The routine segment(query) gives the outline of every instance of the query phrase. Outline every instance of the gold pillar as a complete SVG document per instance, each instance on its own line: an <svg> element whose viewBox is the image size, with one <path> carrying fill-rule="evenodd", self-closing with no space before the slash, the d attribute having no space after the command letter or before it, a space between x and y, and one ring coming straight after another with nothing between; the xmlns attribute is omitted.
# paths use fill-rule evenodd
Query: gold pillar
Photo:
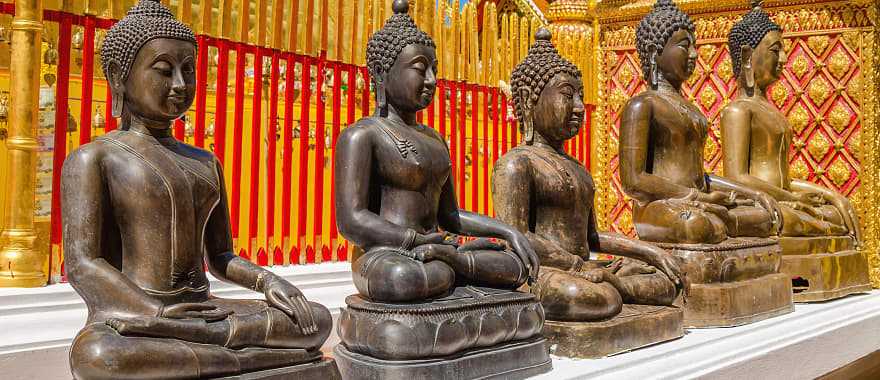
<svg viewBox="0 0 880 380"><path fill-rule="evenodd" d="M557 0L549 6L546 17L549 22L549 28L552 33L554 44L560 52L560 54L573 63L581 70L584 84L585 100L588 104L596 104L597 92L596 76L594 72L595 64L593 54L594 48L594 27L596 4L596 0Z"/></svg>
<svg viewBox="0 0 880 380"><path fill-rule="evenodd" d="M12 22L11 51L15 52L11 59L10 70L11 99L7 161L10 194L5 205L7 218L0 236L0 287L32 287L43 286L47 283L48 257L45 252L39 252L34 246L36 235L34 227L35 173L37 142L35 138L38 116L40 53L42 25L42 0L17 0L15 17Z"/></svg>

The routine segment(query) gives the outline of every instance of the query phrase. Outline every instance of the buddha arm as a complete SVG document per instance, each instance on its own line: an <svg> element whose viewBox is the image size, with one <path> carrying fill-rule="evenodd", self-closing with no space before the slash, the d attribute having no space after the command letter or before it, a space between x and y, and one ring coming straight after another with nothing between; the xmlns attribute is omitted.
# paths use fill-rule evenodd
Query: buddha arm
<svg viewBox="0 0 880 380"><path fill-rule="evenodd" d="M725 177L732 179L752 189L766 193L775 199L782 201L795 201L799 200L794 194L780 187L775 186L754 176L749 173L751 130L751 112L735 104L728 107L722 114L721 123L723 162L723 172ZM715 183L724 186L723 182L712 180L709 185Z"/></svg>
<svg viewBox="0 0 880 380"><path fill-rule="evenodd" d="M637 97L630 100L623 111L620 128L620 177L625 193L642 203L647 203L657 200L673 198L683 198L689 195L692 189L678 185L647 171L651 120L652 118L652 106L649 100L643 97Z"/></svg>
<svg viewBox="0 0 880 380"><path fill-rule="evenodd" d="M84 299L91 312L101 314L100 319L111 316L120 317L142 315L158 316L162 309L162 303L148 294L111 264L102 255L104 250L118 247L103 247L106 240L107 223L114 223L107 186L104 181L100 148L100 143L93 143L74 152L66 160L63 168L61 181L62 211L64 218L63 238L67 275L71 284Z"/></svg>
<svg viewBox="0 0 880 380"><path fill-rule="evenodd" d="M862 239L858 216L852 204L848 198L837 192L808 181L793 179L791 185L792 190L796 192L810 192L820 194L824 200L834 206L842 216L847 228L854 237L857 242L861 243Z"/></svg>
<svg viewBox="0 0 880 380"><path fill-rule="evenodd" d="M637 259L654 266L661 267L659 257L667 254L663 249L644 242L626 237L617 233L605 232L598 232L595 211L591 211L588 235L590 251Z"/></svg>
<svg viewBox="0 0 880 380"><path fill-rule="evenodd" d="M497 219L512 226L525 235L532 247L540 258L542 265L568 270L572 268L579 260L554 242L530 231L529 221L533 208L530 201L535 190L532 178L531 168L527 158L519 156L510 160L506 160L495 168L492 179L492 193Z"/></svg>
<svg viewBox="0 0 880 380"><path fill-rule="evenodd" d="M503 223L496 219L479 214L459 209L452 182L452 176L449 176L443 186L440 197L438 208L438 222L441 228L449 232L466 236L499 238L509 240L520 233L515 228Z"/></svg>
<svg viewBox="0 0 880 380"><path fill-rule="evenodd" d="M260 272L272 273L256 265L235 255L234 251L229 218L229 211L222 168L219 162L215 160L215 166L220 186L218 191L219 199L211 213L206 224L204 236L208 268L212 275L224 281L232 283L257 291L264 291L255 287Z"/></svg>
<svg viewBox="0 0 880 380"><path fill-rule="evenodd" d="M373 146L371 132L358 124L343 130L337 141L334 163L335 182L340 185L335 186L336 217L338 230L345 238L366 250L372 247L378 246L401 247L407 239L407 228L392 223L368 209L370 194L370 179L373 162L372 152Z"/></svg>

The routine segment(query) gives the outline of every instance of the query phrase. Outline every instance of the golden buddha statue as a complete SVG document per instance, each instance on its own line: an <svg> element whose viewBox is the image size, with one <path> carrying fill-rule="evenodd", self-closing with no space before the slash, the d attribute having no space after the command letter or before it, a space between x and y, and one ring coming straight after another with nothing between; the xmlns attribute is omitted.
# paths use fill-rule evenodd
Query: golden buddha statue
<svg viewBox="0 0 880 380"><path fill-rule="evenodd" d="M778 209L781 213L782 227L779 233L782 252L782 272L793 276L794 301L821 301L870 290L866 258L856 250L861 240L858 218L849 200L839 193L811 182L791 178L789 172L789 154L792 141L792 130L783 114L775 108L767 98L768 87L779 80L787 59L782 42L782 31L761 8L760 1L752 1L753 9L730 30L729 47L739 89L736 98L723 110L721 122L724 176L766 193L778 200Z"/></svg>
<svg viewBox="0 0 880 380"><path fill-rule="evenodd" d="M175 379L229 376L269 369L293 378L340 378L336 365L319 350L331 332L332 318L326 307L306 300L300 290L279 276L234 255L224 181L219 162L211 153L176 140L171 133L172 122L186 112L194 100L196 41L192 31L158 1L143 0L109 30L101 51L103 68L113 95L113 116L122 117L121 128L75 150L64 162L61 181L64 249L68 279L89 308L87 324L75 337L70 350L70 364L75 379ZM204 266L218 278L264 294L266 300L237 300L212 297Z"/></svg>
<svg viewBox="0 0 880 380"><path fill-rule="evenodd" d="M708 122L698 108L681 95L681 85L692 75L697 57L693 22L670 0L659 0L649 14L642 19L636 31L636 44L648 90L630 99L622 111L620 130L620 176L623 189L633 200L633 220L639 238L672 250L682 261L682 266L692 283L691 296L685 311L685 324L691 326L722 326L746 323L791 311L790 283L779 272L778 244L767 236L774 235L779 225L779 214L775 200L766 194L734 181L707 174L703 168L703 149L708 131Z"/></svg>
<svg viewBox="0 0 880 380"><path fill-rule="evenodd" d="M513 106L523 130L524 142L499 159L492 175L492 193L498 218L523 232L542 261L537 283L529 288L540 299L547 317L543 333L556 347L556 355L583 357L601 357L682 336L682 310L670 307L684 285L677 260L666 251L651 244L616 234L597 231L593 204L594 187L592 177L583 165L564 152L563 143L577 135L584 122L583 86L580 70L558 53L550 40L550 32L542 27L535 35L535 43L510 76ZM592 251L628 257L605 266L589 259ZM581 344L580 339L591 339L591 345Z"/></svg>

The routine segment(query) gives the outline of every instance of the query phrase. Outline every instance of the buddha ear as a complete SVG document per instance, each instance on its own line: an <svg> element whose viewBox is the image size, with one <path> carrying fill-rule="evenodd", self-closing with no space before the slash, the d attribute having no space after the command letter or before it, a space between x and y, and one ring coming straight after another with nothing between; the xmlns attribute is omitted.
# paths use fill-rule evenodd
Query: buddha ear
<svg viewBox="0 0 880 380"><path fill-rule="evenodd" d="M741 60L740 64L741 70L741 75L743 76L746 89L750 96L752 96L755 84L754 72L752 66L751 59L753 51L752 47L748 45L743 45L741 48Z"/></svg>
<svg viewBox="0 0 880 380"><path fill-rule="evenodd" d="M376 85L376 112L378 116L383 117L387 116L387 99L386 95L385 84L387 77L387 72L373 77Z"/></svg>
<svg viewBox="0 0 880 380"><path fill-rule="evenodd" d="M532 106L531 102L532 90L526 86L522 86L516 90L519 98L519 103L522 107L523 119L521 122L520 126L524 141L527 145L531 145L533 140L533 130Z"/></svg>
<svg viewBox="0 0 880 380"><path fill-rule="evenodd" d="M532 89L525 86L521 86L517 89L516 94L519 98L519 103L522 107L525 114L527 111L531 117L532 108L530 100L532 96Z"/></svg>
<svg viewBox="0 0 880 380"><path fill-rule="evenodd" d="M115 62L109 62L107 73L107 78L112 96L111 113L113 117L121 117L124 100L125 87L120 66Z"/></svg>
<svg viewBox="0 0 880 380"><path fill-rule="evenodd" d="M649 61L650 64L649 69L648 78L651 89L656 90L658 86L659 80L659 73L657 67L656 60L658 53L656 46L651 45L648 49Z"/></svg>

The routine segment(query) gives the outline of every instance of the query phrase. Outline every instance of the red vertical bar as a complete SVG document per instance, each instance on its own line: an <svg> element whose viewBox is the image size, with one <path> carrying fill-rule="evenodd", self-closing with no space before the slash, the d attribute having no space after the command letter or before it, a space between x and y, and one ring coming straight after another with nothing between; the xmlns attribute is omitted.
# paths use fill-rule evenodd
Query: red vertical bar
<svg viewBox="0 0 880 380"><path fill-rule="evenodd" d="M492 143L492 157L493 167L495 162L499 159L499 109L498 88L491 88L491 93L492 113L491 115L493 124Z"/></svg>
<svg viewBox="0 0 880 380"><path fill-rule="evenodd" d="M228 89L228 62L229 54L228 41L224 40L218 40L218 61L217 76L215 114L214 149L214 153L222 166L224 162L225 154L226 130L227 107Z"/></svg>
<svg viewBox="0 0 880 380"><path fill-rule="evenodd" d="M179 118L174 120L173 125L173 134L177 140L184 141L185 135L185 124L184 122L185 114Z"/></svg>
<svg viewBox="0 0 880 380"><path fill-rule="evenodd" d="M294 113L293 106L295 101L294 96L295 79L294 75L296 59L292 53L287 55L286 60L285 94L283 135L284 137L282 151L283 158L282 163L282 208L281 212L282 224L282 238L286 240L289 244L291 240L291 221L293 217L291 213L292 191L292 159L293 125ZM285 246L283 254L290 255L291 246L296 246L296 241L290 246ZM293 261L292 256L289 261Z"/></svg>
<svg viewBox="0 0 880 380"><path fill-rule="evenodd" d="M482 91L483 107L482 120L483 118L483 126L481 134L483 138L480 141L483 149L482 168L482 182L484 186L482 196L482 204L481 213L488 214L489 204L488 198L490 189L488 176L489 170L489 163L492 153L488 150L490 149L489 140L489 124L488 124L490 116L489 109L489 92L487 87L481 87Z"/></svg>
<svg viewBox="0 0 880 380"><path fill-rule="evenodd" d="M309 120L311 89L310 91L311 81L310 75L311 67L311 58L303 55L302 59L301 82L301 105L299 150L298 193L298 245L300 254L306 252L307 248L303 243L306 234L307 214L307 192L309 188L308 169L309 129L310 129Z"/></svg>
<svg viewBox="0 0 880 380"><path fill-rule="evenodd" d="M508 151L508 132L509 128L508 125L507 100L506 96L502 95L501 100L501 143L502 155Z"/></svg>
<svg viewBox="0 0 880 380"><path fill-rule="evenodd" d="M207 89L208 57L209 45L204 35L197 36L198 48L198 53L196 65L196 96L195 103L196 109L194 131L194 142L195 146L203 148L205 136L206 110Z"/></svg>
<svg viewBox="0 0 880 380"><path fill-rule="evenodd" d="M447 93L445 81L440 80L442 81L438 81L438 89L439 97L438 95L439 107L439 117L437 121L439 128L439 132L445 143L446 139L446 120L447 116L446 111L446 99Z"/></svg>
<svg viewBox="0 0 880 380"><path fill-rule="evenodd" d="M471 95L471 175L471 201L470 210L476 212L480 212L480 200L479 185L480 177L479 140L480 136L479 129L479 91L477 85L470 85Z"/></svg>
<svg viewBox="0 0 880 380"><path fill-rule="evenodd" d="M361 117L366 117L371 114L370 105L370 79L367 68L362 68L361 71L364 83L364 87L362 91L361 110Z"/></svg>
<svg viewBox="0 0 880 380"><path fill-rule="evenodd" d="M243 130L245 83L246 50L244 44L236 44L236 60L234 90L233 139L232 177L231 206L231 215L232 234L233 238L239 237L240 199L240 195L242 163L242 134Z"/></svg>
<svg viewBox="0 0 880 380"><path fill-rule="evenodd" d="M266 245L268 251L275 252L277 248L274 243L275 227L275 206L276 184L276 169L278 129L278 106L280 70L279 52L273 50L271 60L269 98L269 115L267 131L267 157L266 164L267 176L266 219L267 236ZM282 262L278 262L273 253L272 265L282 264Z"/></svg>
<svg viewBox="0 0 880 380"><path fill-rule="evenodd" d="M337 250L337 244L338 232L336 227L335 188L335 164L334 159L336 151L336 145L341 125L341 92L342 74L341 65L337 63L334 67L332 94L332 114L331 147L330 161L331 169L330 173L331 177L330 184L330 198L329 202L330 208L330 223L329 227L330 235L330 239L332 252Z"/></svg>
<svg viewBox="0 0 880 380"><path fill-rule="evenodd" d="M316 252L320 252L322 256L322 260L330 260L329 253L323 243L323 235L324 185L324 168L325 138L325 100L323 88L324 84L325 59L323 52L318 62L317 71L316 92L315 96L316 106L316 124L314 161L315 163L315 197L314 201L315 207L314 214L313 237L315 244L314 248Z"/></svg>
<svg viewBox="0 0 880 380"><path fill-rule="evenodd" d="M71 17L65 15L60 19L59 37L56 91L56 104L54 128L53 169L50 226L50 243L55 244L60 244L62 239L61 206L61 194L60 190L61 168L67 155L66 148L66 134L68 122L68 97L70 70L71 26Z"/></svg>
<svg viewBox="0 0 880 380"><path fill-rule="evenodd" d="M91 140L92 118L93 85L94 73L94 49L95 23L94 16L84 16L84 25L82 55L82 96L80 120L80 137L79 141L80 145L86 144Z"/></svg>
<svg viewBox="0 0 880 380"><path fill-rule="evenodd" d="M458 168L459 164L458 159L458 149L459 145L458 136L458 119L457 121L458 115L457 109L458 105L457 96L457 84L454 82L449 82L450 88L450 110L449 114L450 126L450 157L452 164L452 178L455 191L459 198L462 196L459 179Z"/></svg>
<svg viewBox="0 0 880 380"><path fill-rule="evenodd" d="M426 114L427 114L427 124L430 128L434 129L435 119L434 121L435 116L434 103L433 98L431 102L432 103L429 103Z"/></svg>
<svg viewBox="0 0 880 380"><path fill-rule="evenodd" d="M105 99L105 133L112 131L117 129L117 120L112 114L112 93L110 89L110 85L107 81L107 89Z"/></svg>
<svg viewBox="0 0 880 380"><path fill-rule="evenodd" d="M591 142L591 123L593 115L596 109L595 105L590 104L585 107L587 107L585 121L585 137L583 140L582 144L584 152L584 157L583 161L586 168L589 168L591 164L591 151L592 147Z"/></svg>
<svg viewBox="0 0 880 380"><path fill-rule="evenodd" d="M465 157L467 153L466 136L466 131L467 127L466 122L467 92L469 86L465 83L461 83L461 88L458 127L458 144L460 148L460 153L458 157L459 163L458 167L459 173L459 202L461 208L466 209L466 181L465 177L466 171L465 162Z"/></svg>
<svg viewBox="0 0 880 380"><path fill-rule="evenodd" d="M258 230L259 198L260 158L261 139L262 103L262 78L263 58L262 49L256 48L254 52L252 113L251 128L252 130L250 151L251 155L250 160L250 168L249 215L248 244L256 238ZM239 132L239 136L243 136L243 129Z"/></svg>
<svg viewBox="0 0 880 380"><path fill-rule="evenodd" d="M356 86L357 66L351 65L348 69L347 96L347 124L351 125L355 123L356 99Z"/></svg>

